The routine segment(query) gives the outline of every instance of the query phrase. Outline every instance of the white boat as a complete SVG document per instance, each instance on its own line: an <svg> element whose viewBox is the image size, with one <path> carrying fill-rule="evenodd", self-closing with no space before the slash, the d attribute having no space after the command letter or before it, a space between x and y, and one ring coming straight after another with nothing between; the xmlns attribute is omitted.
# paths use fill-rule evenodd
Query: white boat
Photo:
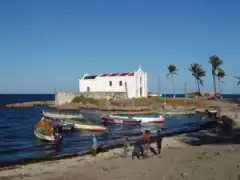
<svg viewBox="0 0 240 180"><path fill-rule="evenodd" d="M58 136L50 135L44 135L35 131L34 130L34 135L38 138L42 140L50 141L53 142L57 142L61 140L62 136L59 134Z"/></svg>
<svg viewBox="0 0 240 180"><path fill-rule="evenodd" d="M105 132L107 129L107 127L100 125L98 125L94 123L81 122L73 120L71 120L67 119L69 120L64 120L65 123L69 125L74 125L74 128L77 129L88 131L99 132Z"/></svg>
<svg viewBox="0 0 240 180"><path fill-rule="evenodd" d="M56 112L48 112L44 111L42 112L45 117L56 119L83 119L83 115L81 114L71 114Z"/></svg>
<svg viewBox="0 0 240 180"><path fill-rule="evenodd" d="M164 121L164 117L161 115L137 115L121 114L112 114L108 116L115 120L132 120L141 121L141 124L148 123L163 123Z"/></svg>

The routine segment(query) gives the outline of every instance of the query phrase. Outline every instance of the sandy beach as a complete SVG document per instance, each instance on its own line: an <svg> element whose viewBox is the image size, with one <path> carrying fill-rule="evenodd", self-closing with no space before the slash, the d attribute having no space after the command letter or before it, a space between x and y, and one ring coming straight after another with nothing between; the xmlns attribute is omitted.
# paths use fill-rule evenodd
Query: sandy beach
<svg viewBox="0 0 240 180"><path fill-rule="evenodd" d="M149 153L150 157L145 159L136 160L132 160L130 151L127 158L122 158L122 148L115 149L105 153L99 153L97 157L85 156L49 162L37 163L15 167L12 169L0 169L0 179L7 180L15 180L19 179L32 180L48 180L67 179L71 180L76 179L88 180L95 179L103 179L107 180L118 179L122 179L143 180L148 178L151 179L162 179L167 180L174 179L190 179L201 180L205 179L228 180L232 179L236 180L240 180L240 163L239 159L240 155L240 146L239 133L233 140L232 136L222 136L204 131L200 131L200 132L164 138L162 152L160 156L153 155ZM152 143L152 147L156 148L156 144ZM200 138L205 137L205 142ZM198 146L192 146L197 144L198 141Z"/></svg>

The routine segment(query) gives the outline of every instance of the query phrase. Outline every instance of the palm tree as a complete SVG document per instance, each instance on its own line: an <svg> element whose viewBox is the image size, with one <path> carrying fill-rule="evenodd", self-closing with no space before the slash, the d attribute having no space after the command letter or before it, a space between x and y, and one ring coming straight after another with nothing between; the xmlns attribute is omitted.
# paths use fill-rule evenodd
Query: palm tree
<svg viewBox="0 0 240 180"><path fill-rule="evenodd" d="M192 75L195 79L196 85L197 87L197 91L199 96L201 95L200 90L200 85L203 86L204 86L202 78L203 77L207 74L206 73L203 69L202 66L197 63L193 63L195 64L191 64L189 69L192 73Z"/></svg>
<svg viewBox="0 0 240 180"><path fill-rule="evenodd" d="M175 88L174 75L176 75L178 70L176 66L174 65L169 65L168 68L168 72L167 76L168 78L170 74L172 78L173 88L173 96L175 99Z"/></svg>
<svg viewBox="0 0 240 180"><path fill-rule="evenodd" d="M216 71L218 67L219 69L219 66L223 64L223 62L218 56L214 55L210 57L209 58L209 63L211 64L212 68L213 85L214 89L214 96L216 97L217 94L216 89Z"/></svg>
<svg viewBox="0 0 240 180"><path fill-rule="evenodd" d="M197 91L197 82L196 75L197 69L200 65L197 63L193 63L195 64L191 64L189 69L192 73L193 78L194 76L196 87L196 93Z"/></svg>
<svg viewBox="0 0 240 180"><path fill-rule="evenodd" d="M225 71L223 69L219 68L218 67L218 71L216 75L218 79L219 91L220 96L222 92L221 89L221 83L222 83L221 79L225 77L226 75Z"/></svg>
<svg viewBox="0 0 240 180"><path fill-rule="evenodd" d="M240 77L235 76L235 77L238 81L237 85L240 85Z"/></svg>

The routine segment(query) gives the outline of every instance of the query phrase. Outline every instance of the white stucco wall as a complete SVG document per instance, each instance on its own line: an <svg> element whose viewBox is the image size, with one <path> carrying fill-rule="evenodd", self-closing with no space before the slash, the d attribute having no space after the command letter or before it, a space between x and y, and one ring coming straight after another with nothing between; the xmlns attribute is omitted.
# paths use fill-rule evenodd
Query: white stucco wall
<svg viewBox="0 0 240 180"><path fill-rule="evenodd" d="M135 73L134 71L134 76L112 76L114 77L109 76L101 77L98 76L94 79L83 79L83 78L79 80L79 91L82 92L87 92L87 87L91 88L90 89L90 92L126 92L127 90L128 98L147 97L148 95L147 75L140 67ZM140 96L140 87L142 87L142 96ZM109 86L109 81L112 81L112 86ZM122 85L121 87L119 83L121 81L122 81ZM140 82L140 77L142 80L141 84ZM127 86L124 85L126 84Z"/></svg>

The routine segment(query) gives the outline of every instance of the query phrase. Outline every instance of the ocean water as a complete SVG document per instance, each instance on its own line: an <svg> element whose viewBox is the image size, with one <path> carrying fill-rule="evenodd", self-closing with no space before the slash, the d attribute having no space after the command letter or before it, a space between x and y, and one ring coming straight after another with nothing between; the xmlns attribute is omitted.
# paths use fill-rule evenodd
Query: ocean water
<svg viewBox="0 0 240 180"><path fill-rule="evenodd" d="M59 145L37 139L34 135L33 132L34 127L40 119L41 117L40 111L48 108L46 107L20 108L3 108L3 105L9 103L29 101L54 100L54 95L44 95L0 95L0 118L0 164L13 163L17 162L20 160L24 160L36 158L45 158L53 156L64 155L73 153L86 151L91 148L91 134L78 132L79 131L62 133L63 139ZM133 141L141 135L144 129L156 130L160 128L160 126L153 125L139 126L129 126L115 125L110 127L108 133L102 134L97 134L98 144L106 146L116 144L122 144L124 135L127 135ZM203 114L199 114L192 116L168 117L162 126L168 129L162 133L164 134L198 129L200 124L205 122L201 119ZM81 113L83 113L86 121L99 123L100 120L99 115L95 110L86 110ZM234 96L237 100L239 97Z"/></svg>

